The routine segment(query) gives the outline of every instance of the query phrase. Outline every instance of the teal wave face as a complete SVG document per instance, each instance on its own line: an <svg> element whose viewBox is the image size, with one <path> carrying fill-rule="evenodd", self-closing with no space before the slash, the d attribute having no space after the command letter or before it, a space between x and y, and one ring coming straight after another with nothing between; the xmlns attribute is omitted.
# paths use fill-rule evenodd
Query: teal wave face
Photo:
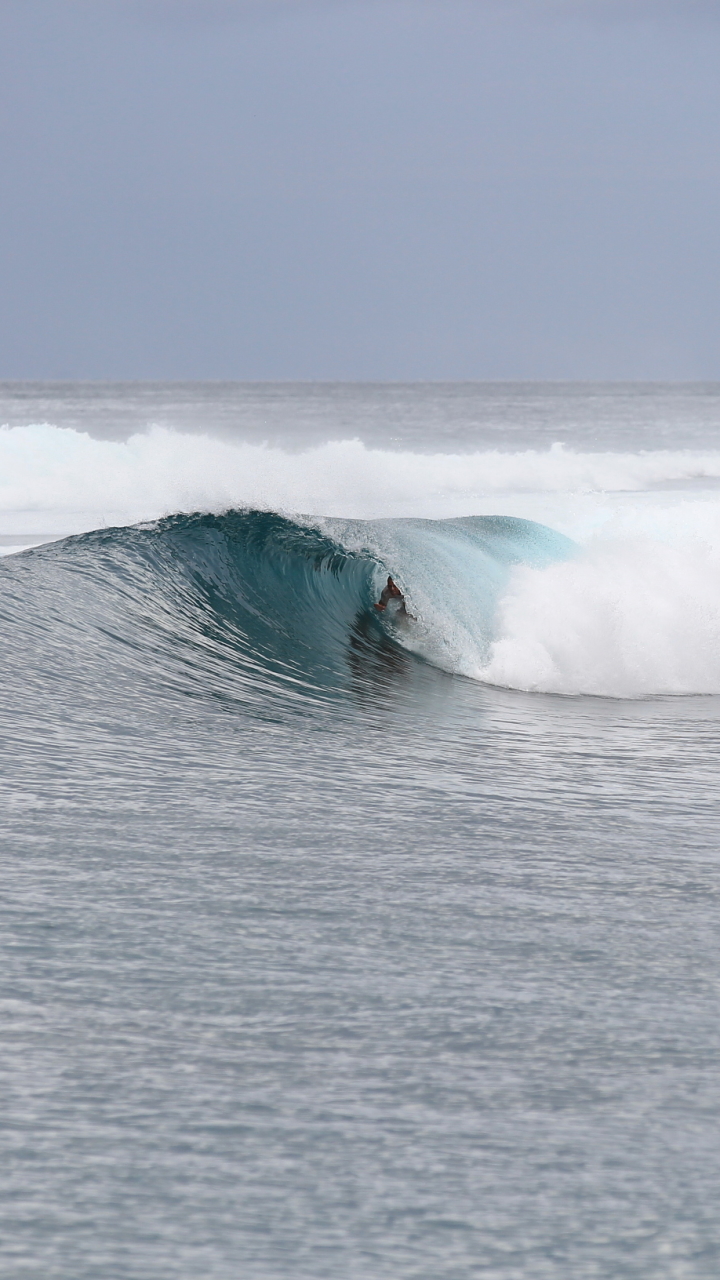
<svg viewBox="0 0 720 1280"><path fill-rule="evenodd" d="M101 530L35 549L2 564L2 612L22 643L29 644L52 623L55 661L62 667L80 649L87 679L110 682L135 664L157 688L180 684L193 694L207 687L244 699L293 702L340 694L418 657L452 671L463 669L456 652L460 635L480 652L491 640L494 609L514 563L544 564L573 550L568 540L532 522L501 517L478 517L447 521L399 520L364 522L325 520L318 526L268 512L233 511L220 515L176 515L145 526ZM382 616L373 608L388 572L404 589L412 619L401 619L390 609Z"/></svg>

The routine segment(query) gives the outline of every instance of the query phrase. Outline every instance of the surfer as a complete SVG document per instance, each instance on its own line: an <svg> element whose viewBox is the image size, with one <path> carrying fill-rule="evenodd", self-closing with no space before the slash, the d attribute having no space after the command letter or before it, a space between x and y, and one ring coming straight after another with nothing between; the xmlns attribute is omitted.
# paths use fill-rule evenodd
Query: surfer
<svg viewBox="0 0 720 1280"><path fill-rule="evenodd" d="M389 601L395 599L401 601L400 606L397 612L403 615L407 615L404 595L391 576L388 575L387 584L383 589L381 594L380 601L375 604L375 608L380 611L384 611Z"/></svg>

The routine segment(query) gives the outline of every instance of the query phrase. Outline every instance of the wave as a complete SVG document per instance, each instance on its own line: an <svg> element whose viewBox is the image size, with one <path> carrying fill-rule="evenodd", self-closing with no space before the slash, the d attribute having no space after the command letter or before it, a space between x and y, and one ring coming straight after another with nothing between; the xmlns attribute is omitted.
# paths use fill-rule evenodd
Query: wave
<svg viewBox="0 0 720 1280"><path fill-rule="evenodd" d="M35 654L37 681L77 679L80 665L84 681L107 691L126 686L130 673L157 692L171 685L195 696L204 691L252 702L265 715L279 704L321 703L352 690L394 680L419 660L458 674L490 654L496 606L515 566L544 566L573 551L569 540L532 522L502 517L481 517L447 521L303 521L264 511L233 510L222 514L179 514L139 526L94 531L25 551L0 564L0 613L6 637L16 652ZM405 591L411 618L390 607L382 616L373 607L390 571ZM41 638L50 648L40 661Z"/></svg>
<svg viewBox="0 0 720 1280"><path fill-rule="evenodd" d="M384 520L294 519L269 511L233 510L223 513L178 514L136 526L98 530L25 551L0 564L0 612L8 644L38 660L23 677L40 690L50 670L76 681L78 661L99 691L126 686L132 674L156 697L166 688L250 703L265 716L312 702L317 706L379 685L386 691L429 667L509 689L633 698L662 694L720 693L720 540L689 539L678 544L645 537L592 539L583 546L536 522L505 516ZM411 618L373 608L389 572L403 588Z"/></svg>

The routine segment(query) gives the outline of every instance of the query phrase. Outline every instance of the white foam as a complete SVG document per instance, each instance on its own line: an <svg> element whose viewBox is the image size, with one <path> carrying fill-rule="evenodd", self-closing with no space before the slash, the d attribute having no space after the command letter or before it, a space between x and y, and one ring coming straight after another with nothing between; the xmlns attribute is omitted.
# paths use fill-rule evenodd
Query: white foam
<svg viewBox="0 0 720 1280"><path fill-rule="evenodd" d="M720 541L713 546L691 538L676 546L660 541L622 539L590 544L574 559L541 570L517 567L496 618L496 635L487 664L478 664L472 674L491 683L527 690L637 698L653 694L720 693Z"/></svg>

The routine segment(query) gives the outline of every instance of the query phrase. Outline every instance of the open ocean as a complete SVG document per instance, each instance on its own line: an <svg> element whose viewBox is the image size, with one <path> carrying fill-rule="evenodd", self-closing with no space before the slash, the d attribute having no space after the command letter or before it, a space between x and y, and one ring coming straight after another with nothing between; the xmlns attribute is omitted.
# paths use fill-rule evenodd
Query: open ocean
<svg viewBox="0 0 720 1280"><path fill-rule="evenodd" d="M10 384L0 384L1 848L2 1099L0 1273L17 1280L718 1280L720 1254L720 385ZM411 619L372 608L389 572L404 589Z"/></svg>

